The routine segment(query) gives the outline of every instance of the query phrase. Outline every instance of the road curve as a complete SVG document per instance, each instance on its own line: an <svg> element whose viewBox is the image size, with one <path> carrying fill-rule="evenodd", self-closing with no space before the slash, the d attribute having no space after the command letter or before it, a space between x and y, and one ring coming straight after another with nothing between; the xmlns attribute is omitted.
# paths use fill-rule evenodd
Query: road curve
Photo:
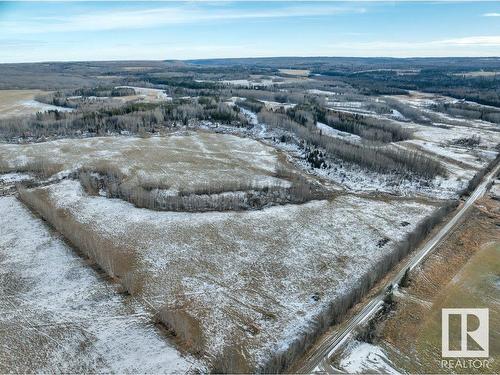
<svg viewBox="0 0 500 375"><path fill-rule="evenodd" d="M342 329L322 342L313 352L309 354L305 364L295 372L300 373L332 373L332 368L329 362L329 358L349 339L356 327L365 321L373 317L383 304L384 292L390 285L398 285L407 268L412 270L421 263L426 257L439 243L443 241L477 199L483 196L487 189L488 185L494 178L500 169L500 164L497 164L490 173L486 175L481 183L470 195L462 206L455 214L446 225L441 228L440 231L427 241L413 256L395 277L390 280L384 289L364 306L362 310L348 321Z"/></svg>

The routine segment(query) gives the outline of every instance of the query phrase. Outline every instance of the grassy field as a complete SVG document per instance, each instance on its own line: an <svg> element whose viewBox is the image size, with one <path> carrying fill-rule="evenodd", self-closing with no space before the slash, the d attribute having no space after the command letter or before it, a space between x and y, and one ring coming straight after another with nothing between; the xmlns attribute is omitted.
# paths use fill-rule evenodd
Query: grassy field
<svg viewBox="0 0 500 375"><path fill-rule="evenodd" d="M157 318L176 334L184 348L200 355L214 370L234 372L281 368L273 361L281 355L287 362L321 327L325 327L371 284L395 258L396 246L436 207L421 200L364 198L353 195L344 195L297 205L267 206L260 210L194 213L182 212L161 212L137 208L119 199L87 194L78 180L68 179L45 187L21 191L21 197L81 251L97 262L108 274L121 282L126 290L152 309ZM184 191L208 184L249 184L285 185L291 183L277 173L281 168L302 175L287 162L284 154L269 146L248 138L199 131L174 133L165 137L110 137L79 139L66 139L34 144L5 144L0 147L0 155L6 170L29 170L33 165L47 176L62 171L67 175L81 167L99 171L117 171L126 181L140 185L161 186L167 192Z"/></svg>
<svg viewBox="0 0 500 375"><path fill-rule="evenodd" d="M0 90L0 119L10 117L16 117L36 114L38 112L42 112L50 110L69 111L72 109L60 107L39 102L35 100L36 95L44 94L48 91L34 90Z"/></svg>
<svg viewBox="0 0 500 375"><path fill-rule="evenodd" d="M287 166L275 149L248 138L203 132L185 132L164 137L139 138L135 137L109 137L78 139L65 139L42 143L30 144L4 144L0 146L0 160L5 172L10 171L36 169L46 170L46 175L61 171L72 171L84 166L89 168L114 170L124 174L129 181L147 185L160 185L167 189L177 190L210 184L221 185L225 183L258 184L287 184L284 180L275 177L277 169Z"/></svg>
<svg viewBox="0 0 500 375"><path fill-rule="evenodd" d="M286 75L295 76L306 76L306 77L310 74L310 70L302 69L279 69L279 72Z"/></svg>
<svg viewBox="0 0 500 375"><path fill-rule="evenodd" d="M494 359L494 363L491 372L496 374L500 369L500 338L499 334L500 324L500 309L498 288L500 265L500 241L486 247L476 253L465 266L439 294L429 313L420 333L417 337L416 344L417 351L429 363L437 363L441 358L441 308L462 308L466 307L477 308L489 308L490 340L490 357ZM459 332L458 322L452 320L450 324L450 331ZM469 369L458 370L459 373L482 372L490 372L482 370L476 371Z"/></svg>

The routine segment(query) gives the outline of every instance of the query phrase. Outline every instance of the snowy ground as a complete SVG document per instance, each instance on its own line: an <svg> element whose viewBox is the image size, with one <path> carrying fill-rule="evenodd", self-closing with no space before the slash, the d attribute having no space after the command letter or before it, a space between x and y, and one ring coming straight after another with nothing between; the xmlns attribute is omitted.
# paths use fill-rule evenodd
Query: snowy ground
<svg viewBox="0 0 500 375"><path fill-rule="evenodd" d="M401 372L394 368L384 352L380 347L365 342L353 341L343 350L339 363L340 370L350 374L374 373L385 374L398 374Z"/></svg>
<svg viewBox="0 0 500 375"><path fill-rule="evenodd" d="M36 217L13 197L0 197L0 226L1 230L0 249L0 373L184 373L198 368L203 371L204 365L190 357L182 356L165 335L152 324L152 316L137 302L131 298L118 294L115 286L92 268L40 219Z"/></svg>
<svg viewBox="0 0 500 375"><path fill-rule="evenodd" d="M432 111L428 107L439 102L456 102L456 99L437 95L415 92L411 92L408 96L392 96L398 100L411 106L440 117L443 123L425 124L419 124L408 122L397 122L402 126L413 130L413 139L397 143L396 146L412 150L417 149L440 161L449 173L446 178L438 177L433 183L439 182L441 186L457 191L466 186L466 182L498 155L497 147L500 143L500 134L498 125L478 120L467 120ZM470 147L454 144L459 139L472 137L473 136L479 137L480 141L479 145ZM453 193L448 195L453 198Z"/></svg>
<svg viewBox="0 0 500 375"><path fill-rule="evenodd" d="M337 130L323 123L319 122L317 122L316 127L321 130L322 134L326 135L330 137L338 138L349 141L354 143L359 142L361 141L361 137L358 136L353 134Z"/></svg>
<svg viewBox="0 0 500 375"><path fill-rule="evenodd" d="M250 75L249 78L245 79L223 80L219 81L201 80L194 80L200 82L209 82L220 83L231 86L246 88L269 88L275 85L291 84L300 82L304 82L309 80L308 78L299 76L295 77L268 76L255 75Z"/></svg>
<svg viewBox="0 0 500 375"><path fill-rule="evenodd" d="M217 134L199 131L200 132L184 132L163 137L138 138L134 137L104 137L81 139L64 139L42 143L30 144L0 144L0 159L6 162L12 170L21 169L28 164L42 161L47 165L55 165L60 170L70 171L82 166L91 166L108 165L120 169L128 178L143 181L155 181L175 189L204 185L208 183L221 184L228 182L240 181L243 185L247 183L266 184L283 184L284 180L273 177L280 164L277 150L252 139L225 134Z"/></svg>
<svg viewBox="0 0 500 375"><path fill-rule="evenodd" d="M78 182L68 180L58 184L35 190L34 194L50 205L64 210L66 219L84 225L95 239L112 242L116 248L132 252L136 264L122 277L141 281L140 297L174 317L173 325L195 333L195 337L203 342L203 351L208 358L224 358L229 349L241 354L252 367L266 362L272 354L284 350L305 331L309 330L331 302L344 295L367 273L373 272L374 263L390 252L398 240L414 229L416 224L433 210L433 206L406 200L385 201L341 195L332 201L315 201L302 205L289 205L269 208L258 211L214 213L172 213L138 209L120 200L85 196ZM377 242L386 236L391 240L380 248ZM405 221L411 222L407 227L400 224Z"/></svg>
<svg viewBox="0 0 500 375"><path fill-rule="evenodd" d="M337 92L323 90L317 89L308 89L307 92L311 94L320 95L327 96L325 97L341 95L341 93Z"/></svg>
<svg viewBox="0 0 500 375"><path fill-rule="evenodd" d="M0 196L7 195L15 191L16 187L16 184L20 183L24 181L34 180L36 177L29 174L23 173L7 173L5 174L0 174Z"/></svg>

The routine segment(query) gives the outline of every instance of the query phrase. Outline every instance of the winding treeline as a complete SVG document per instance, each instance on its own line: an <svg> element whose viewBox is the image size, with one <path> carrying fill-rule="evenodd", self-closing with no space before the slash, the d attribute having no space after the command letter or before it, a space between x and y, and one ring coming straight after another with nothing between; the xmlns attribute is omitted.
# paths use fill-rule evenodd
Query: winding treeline
<svg viewBox="0 0 500 375"><path fill-rule="evenodd" d="M500 109L495 108L491 107L481 106L465 102L458 102L456 103L441 103L432 105L432 109L436 111L443 112L452 116L460 117L468 119L482 120L498 124L500 124Z"/></svg>
<svg viewBox="0 0 500 375"><path fill-rule="evenodd" d="M284 114L271 112L266 110L261 110L258 115L259 121L264 123L271 127L284 129L293 133L299 138L317 147L321 147L330 155L346 161L354 163L376 172L387 173L396 173L406 175L415 175L421 177L430 179L438 175L445 175L445 170L439 162L424 155L418 152L386 147L379 147L367 144L353 144L343 140L322 135L315 127L302 125L294 121Z"/></svg>
<svg viewBox="0 0 500 375"><path fill-rule="evenodd" d="M329 111L329 113L325 115L324 122L331 127L336 129L342 131L357 135L363 138L374 141L383 142L393 142L402 141L410 138L411 134L409 130L402 127L387 120L376 119L358 114L333 111Z"/></svg>
<svg viewBox="0 0 500 375"><path fill-rule="evenodd" d="M105 192L107 197L121 199L133 204L137 207L161 211L201 212L210 211L234 211L258 209L275 205L281 205L291 203L299 204L315 199L325 198L325 193L315 188L306 180L297 176L291 177L289 185L277 184L261 184L252 182L229 181L218 183L210 182L184 190L173 192L163 184L155 184L150 181L145 184L129 181L118 169L105 166L100 168L83 168L75 173L85 191L92 195L97 195L101 192Z"/></svg>

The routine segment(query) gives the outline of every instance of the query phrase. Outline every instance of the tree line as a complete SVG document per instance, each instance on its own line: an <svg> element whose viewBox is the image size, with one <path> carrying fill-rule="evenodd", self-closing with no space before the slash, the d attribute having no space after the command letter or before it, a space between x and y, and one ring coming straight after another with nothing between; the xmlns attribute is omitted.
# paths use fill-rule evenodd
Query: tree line
<svg viewBox="0 0 500 375"><path fill-rule="evenodd" d="M325 150L329 156L338 158L361 166L373 171L383 173L394 173L406 175L409 177L413 175L427 179L431 179L438 175L445 175L446 171L439 161L430 158L418 152L389 147L380 147L370 144L353 144L341 139L326 136L320 133L316 127L309 124L303 125L293 120L285 114L273 112L263 109L258 114L258 119L272 128L279 128L290 132L294 134L300 139L310 144Z"/></svg>
<svg viewBox="0 0 500 375"><path fill-rule="evenodd" d="M194 125L199 121L203 120L238 126L247 125L247 120L237 107L230 106L213 98L200 98L187 100L177 100L165 103L128 103L119 106L115 106L103 104L93 105L88 109L84 107L71 112L64 112L53 110L28 117L15 117L0 120L0 138L9 141L16 141L20 139L38 139L43 137L118 134L124 131L136 134L145 132L152 133L158 132L165 128L174 127L180 125Z"/></svg>
<svg viewBox="0 0 500 375"><path fill-rule="evenodd" d="M137 207L161 211L173 211L194 212L261 209L268 206L292 203L299 204L315 199L324 198L326 193L317 189L306 180L295 175L285 175L291 181L290 185L284 186L277 184L262 184L238 181L210 182L171 194L167 193L170 187L160 182L150 181L134 183L127 180L120 170L108 165L102 165L90 168L85 167L74 173L73 177L78 178L83 188L88 194L95 195L105 191L107 197L121 199L133 204Z"/></svg>

